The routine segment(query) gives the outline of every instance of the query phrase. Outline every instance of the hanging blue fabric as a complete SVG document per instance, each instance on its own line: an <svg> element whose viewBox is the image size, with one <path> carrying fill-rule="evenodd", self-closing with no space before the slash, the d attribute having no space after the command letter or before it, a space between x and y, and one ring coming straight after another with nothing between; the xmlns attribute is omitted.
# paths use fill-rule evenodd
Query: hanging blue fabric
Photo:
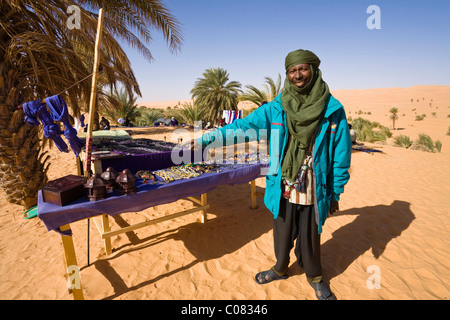
<svg viewBox="0 0 450 320"><path fill-rule="evenodd" d="M42 123L45 137L52 139L55 143L58 149L63 152L69 152L68 147L66 143L62 140L61 135L63 133L58 125L54 123L47 109L46 105L41 103L41 100L35 100L37 101L28 102L23 104L23 110L25 114L25 120L29 125L36 126L40 125L39 120Z"/></svg>
<svg viewBox="0 0 450 320"><path fill-rule="evenodd" d="M66 129L64 132L64 135L69 142L72 150L77 157L81 151L81 149L84 145L84 143L81 139L77 137L77 132L72 126L69 120L68 108L66 104L62 98L58 94L50 97L46 98L46 103L51 113L51 116L54 121L58 121L63 123Z"/></svg>

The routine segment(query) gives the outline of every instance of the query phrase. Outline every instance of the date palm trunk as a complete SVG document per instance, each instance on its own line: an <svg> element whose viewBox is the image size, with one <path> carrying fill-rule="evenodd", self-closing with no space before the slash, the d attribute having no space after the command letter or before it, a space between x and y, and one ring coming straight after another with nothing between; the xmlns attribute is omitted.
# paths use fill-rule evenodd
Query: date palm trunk
<svg viewBox="0 0 450 320"><path fill-rule="evenodd" d="M0 186L4 189L8 201L23 206L28 209L36 205L37 201L37 191L43 187L47 180L47 173L49 166L48 157L47 153L42 151L39 135L39 128L31 126L24 122L24 115L22 109L16 108L20 104L19 95L19 91L16 86L17 78L21 75L13 68L9 68L3 64L0 64L0 176Z"/></svg>

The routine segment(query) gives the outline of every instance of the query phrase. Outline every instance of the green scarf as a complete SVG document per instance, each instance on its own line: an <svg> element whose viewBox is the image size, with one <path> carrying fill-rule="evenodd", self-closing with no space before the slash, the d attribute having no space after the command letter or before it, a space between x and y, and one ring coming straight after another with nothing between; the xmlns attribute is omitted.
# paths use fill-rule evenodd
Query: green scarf
<svg viewBox="0 0 450 320"><path fill-rule="evenodd" d="M294 66L305 63L310 64L312 75L310 82L305 87L301 89L292 84L286 76L286 78L281 98L282 105L286 113L287 119L287 124L291 139L282 164L282 177L290 182L294 182L306 155L307 150L311 142L312 137L324 112L326 102L330 94L328 86L323 80L321 72L319 68L320 62L319 58L312 52L305 50L297 50L288 54L285 61L286 73Z"/></svg>

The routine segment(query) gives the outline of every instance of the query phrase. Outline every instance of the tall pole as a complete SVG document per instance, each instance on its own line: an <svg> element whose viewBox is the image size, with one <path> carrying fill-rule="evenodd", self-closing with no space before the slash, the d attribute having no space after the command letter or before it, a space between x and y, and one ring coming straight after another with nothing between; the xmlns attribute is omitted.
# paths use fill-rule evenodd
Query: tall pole
<svg viewBox="0 0 450 320"><path fill-rule="evenodd" d="M89 112L89 119L86 138L86 146L85 151L86 155L84 172L84 176L88 179L91 165L92 134L94 120L94 116L96 111L96 101L98 74L99 65L100 61L100 52L101 40L103 28L103 21L104 15L103 8L100 8L95 46L95 50L92 82L90 99ZM87 224L87 265L90 266L90 249L89 251L90 246L89 242L90 234L89 235L90 227L90 219L88 219Z"/></svg>
<svg viewBox="0 0 450 320"><path fill-rule="evenodd" d="M86 138L86 155L84 171L84 175L87 179L89 176L89 172L91 165L92 134L93 125L94 121L94 117L96 110L96 101L98 74L100 56L99 51L100 51L101 39L103 28L103 21L104 13L102 7L99 11L99 15L97 31L95 46L95 50L93 72L91 91L90 99L89 112L89 119Z"/></svg>

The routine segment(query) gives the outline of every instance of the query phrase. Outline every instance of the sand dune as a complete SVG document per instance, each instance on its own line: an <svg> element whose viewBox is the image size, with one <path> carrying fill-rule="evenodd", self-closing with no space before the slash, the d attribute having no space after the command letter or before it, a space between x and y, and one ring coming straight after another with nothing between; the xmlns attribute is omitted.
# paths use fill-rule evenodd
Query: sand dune
<svg viewBox="0 0 450 320"><path fill-rule="evenodd" d="M431 153L394 147L390 138L385 145L364 143L383 152L371 154L355 151L352 155L351 178L340 201L341 211L327 220L322 237L322 256L324 275L338 299L448 299L450 295L450 232L450 136L446 135L450 122L450 86L417 86L419 87L358 90L335 90L334 95L345 105L348 116L365 118L392 127L388 109L398 107L400 117L392 134L405 134L414 139L418 133L425 133L443 142L442 153ZM271 215L258 197L258 209L250 210L249 185L221 186L207 195L210 206L207 224L198 223L199 214L182 217L118 236L113 238L114 254L105 257L102 242L93 223L90 227L90 266L86 266L87 256L87 221L72 224L75 244L86 299L301 299L316 299L303 271L296 263L292 252L288 279L261 286L255 283L253 275L274 265ZM0 218L0 299L72 299L66 289L60 237L54 232L48 232L39 219L25 220L21 218L22 207L7 203L3 189L0 193L0 204L3 208ZM111 218L114 227L123 226L191 207L190 201L181 201ZM54 147L51 151L52 161L49 177L54 179L76 171L73 155L59 153ZM139 133L138 138L162 139L168 133L167 128L131 129L130 134ZM371 287L373 271L379 271L380 289ZM265 182L262 178L257 180L258 191L264 192ZM415 112L428 115L421 121L415 121Z"/></svg>

